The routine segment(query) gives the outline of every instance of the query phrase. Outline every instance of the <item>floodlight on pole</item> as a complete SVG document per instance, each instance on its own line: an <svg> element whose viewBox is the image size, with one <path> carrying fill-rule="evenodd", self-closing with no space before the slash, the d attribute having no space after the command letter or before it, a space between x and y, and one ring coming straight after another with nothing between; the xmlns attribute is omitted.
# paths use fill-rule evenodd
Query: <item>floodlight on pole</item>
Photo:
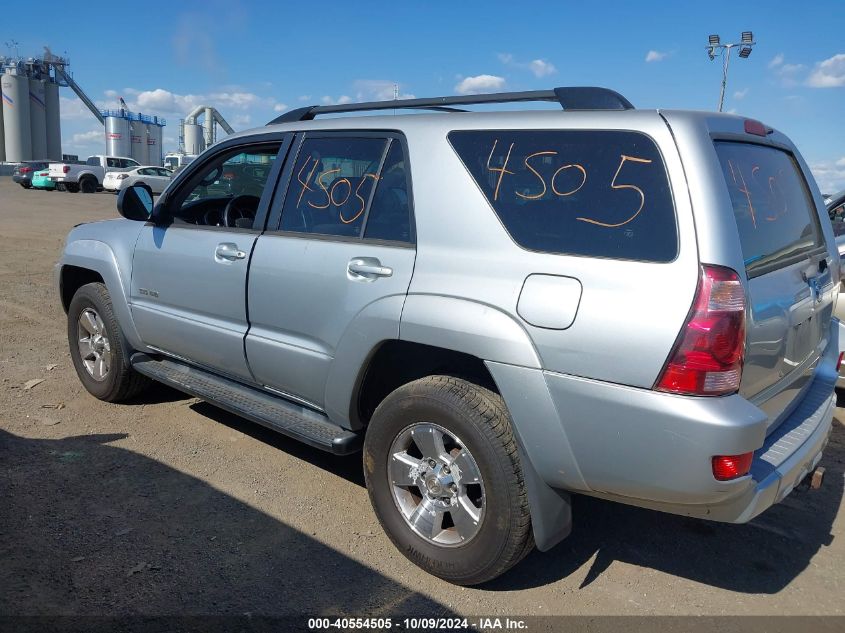
<svg viewBox="0 0 845 633"><path fill-rule="evenodd" d="M740 47L739 54L740 58L747 59L750 55L753 47L756 43L753 39L753 33L750 31L745 31L741 33L741 41L736 43L721 43L719 34L711 34L708 39L708 46L705 47L709 58L712 62L717 54L722 54L723 60L723 76L721 84L718 110L720 113L723 109L731 51L735 47Z"/></svg>

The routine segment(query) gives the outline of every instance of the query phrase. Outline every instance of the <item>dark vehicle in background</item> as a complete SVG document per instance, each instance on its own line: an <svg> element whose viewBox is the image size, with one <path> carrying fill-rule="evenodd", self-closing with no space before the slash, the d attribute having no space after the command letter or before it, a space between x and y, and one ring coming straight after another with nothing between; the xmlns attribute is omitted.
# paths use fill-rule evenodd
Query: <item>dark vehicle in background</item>
<svg viewBox="0 0 845 633"><path fill-rule="evenodd" d="M32 188L32 177L35 172L48 168L48 161L44 160L34 160L32 161L24 161L15 167L12 176L13 182L19 184L26 189Z"/></svg>

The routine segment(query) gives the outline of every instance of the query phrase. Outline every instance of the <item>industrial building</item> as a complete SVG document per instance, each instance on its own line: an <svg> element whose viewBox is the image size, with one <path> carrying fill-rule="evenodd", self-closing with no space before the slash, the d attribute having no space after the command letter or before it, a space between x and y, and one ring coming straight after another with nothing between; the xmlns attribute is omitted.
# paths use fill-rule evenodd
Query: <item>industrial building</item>
<svg viewBox="0 0 845 633"><path fill-rule="evenodd" d="M31 160L62 160L59 87L70 87L104 128L105 155L129 157L144 165L163 165L163 127L167 124L163 118L129 111L122 99L118 110L103 110L98 108L66 70L70 60L52 54L46 47L42 58L0 57L0 163L15 163ZM195 108L180 123L179 146L175 156L196 156L217 141L217 125L230 135L235 131L214 107L202 105Z"/></svg>

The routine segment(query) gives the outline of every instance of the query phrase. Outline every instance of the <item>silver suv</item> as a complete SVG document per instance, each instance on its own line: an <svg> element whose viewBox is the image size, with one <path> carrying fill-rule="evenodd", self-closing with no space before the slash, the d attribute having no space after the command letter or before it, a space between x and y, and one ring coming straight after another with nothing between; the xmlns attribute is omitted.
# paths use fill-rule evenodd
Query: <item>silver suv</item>
<svg viewBox="0 0 845 633"><path fill-rule="evenodd" d="M420 567L455 584L476 584L499 576L536 547L546 551L570 533L572 492L716 521L745 522L780 500L815 470L831 429L838 356L837 328L832 316L841 266L823 202L806 164L787 136L751 119L714 113L634 109L619 93L599 88L560 88L548 91L303 108L214 145L178 175L154 204L144 189L128 188L117 201L122 220L81 225L71 232L56 271L73 362L87 391L106 401L131 400L152 378L326 451L343 454L361 449L369 494L378 519L397 548ZM463 105L544 100L564 109L466 113ZM386 116L315 117L319 115L396 109L440 111Z"/></svg>

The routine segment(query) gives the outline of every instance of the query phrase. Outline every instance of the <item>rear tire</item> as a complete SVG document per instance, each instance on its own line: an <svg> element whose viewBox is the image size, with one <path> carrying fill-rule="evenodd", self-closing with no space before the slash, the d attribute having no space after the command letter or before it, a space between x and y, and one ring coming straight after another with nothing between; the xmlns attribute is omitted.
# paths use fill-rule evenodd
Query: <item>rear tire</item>
<svg viewBox="0 0 845 633"><path fill-rule="evenodd" d="M506 407L500 395L470 382L448 376L430 376L399 387L378 406L370 422L364 445L364 471L370 499L382 527L400 552L425 571L457 585L476 585L498 577L526 556L534 546L530 515L517 446Z"/></svg>
<svg viewBox="0 0 845 633"><path fill-rule="evenodd" d="M25 189L30 189L31 187L31 185L24 183L18 183Z"/></svg>
<svg viewBox="0 0 845 633"><path fill-rule="evenodd" d="M80 181L79 186L79 190L83 193L89 194L96 193L97 187L97 183L93 178L89 177L85 177Z"/></svg>
<svg viewBox="0 0 845 633"><path fill-rule="evenodd" d="M129 363L130 351L114 314L109 293L103 283L89 283L78 289L71 301L68 311L68 339L71 358L80 380L87 391L99 399L110 402L118 402L130 399L145 389L151 382L148 378L134 371Z"/></svg>

